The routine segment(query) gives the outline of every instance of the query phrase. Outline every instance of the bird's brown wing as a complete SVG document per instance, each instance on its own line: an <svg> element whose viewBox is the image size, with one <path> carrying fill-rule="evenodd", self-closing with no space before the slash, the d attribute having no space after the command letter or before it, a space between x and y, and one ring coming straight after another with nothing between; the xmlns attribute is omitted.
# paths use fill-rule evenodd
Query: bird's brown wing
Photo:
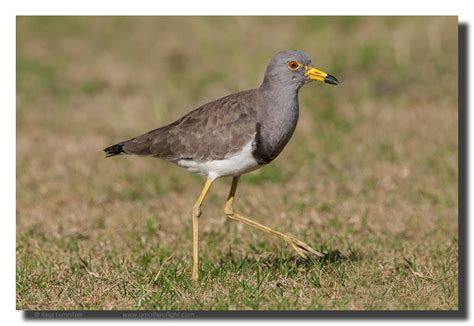
<svg viewBox="0 0 474 326"><path fill-rule="evenodd" d="M154 130L125 142L120 143L125 153L130 154L155 156L170 161L177 161L181 159L192 159L198 161L221 160L237 152L255 137L257 120L256 103L256 93L254 89L227 96L204 105L191 112L169 125Z"/></svg>

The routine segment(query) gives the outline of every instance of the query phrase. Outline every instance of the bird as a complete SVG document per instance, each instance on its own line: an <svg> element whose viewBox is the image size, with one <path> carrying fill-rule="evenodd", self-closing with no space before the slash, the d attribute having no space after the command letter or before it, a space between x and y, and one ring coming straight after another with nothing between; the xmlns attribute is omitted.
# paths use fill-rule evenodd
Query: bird
<svg viewBox="0 0 474 326"><path fill-rule="evenodd" d="M263 80L259 87L229 95L207 103L193 110L174 122L141 135L105 148L105 157L124 155L150 156L174 163L191 172L196 172L207 177L204 186L191 211L193 248L192 255L193 261L191 279L196 282L199 277L199 219L201 215L201 208L207 194L215 180L222 177L232 177L231 187L224 208L225 215L231 219L246 224L287 242L301 257L306 258L310 255L321 257L324 255L291 235L280 232L261 224L250 218L235 212L234 201L239 180L242 175L268 165L279 155L294 133L297 124L299 113L298 93L301 87L313 81L319 81L334 85L340 84L337 78L314 67L308 54L300 50L280 51L271 57L266 69Z"/></svg>

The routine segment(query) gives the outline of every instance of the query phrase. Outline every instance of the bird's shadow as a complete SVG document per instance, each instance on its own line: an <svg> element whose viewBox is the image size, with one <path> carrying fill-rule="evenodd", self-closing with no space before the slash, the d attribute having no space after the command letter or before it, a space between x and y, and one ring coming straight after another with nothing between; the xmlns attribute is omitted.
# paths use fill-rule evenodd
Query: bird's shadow
<svg viewBox="0 0 474 326"><path fill-rule="evenodd" d="M357 251L351 251L346 254L337 249L323 250L324 257L311 256L304 258L295 255L281 254L268 255L262 254L257 254L247 255L243 257L236 257L230 250L228 253L221 257L219 265L223 266L225 265L229 266L229 264L236 268L257 264L265 266L269 268L279 268L283 265L290 266L311 268L317 265L321 266L332 265L344 262L349 262L360 261L362 258L362 254Z"/></svg>

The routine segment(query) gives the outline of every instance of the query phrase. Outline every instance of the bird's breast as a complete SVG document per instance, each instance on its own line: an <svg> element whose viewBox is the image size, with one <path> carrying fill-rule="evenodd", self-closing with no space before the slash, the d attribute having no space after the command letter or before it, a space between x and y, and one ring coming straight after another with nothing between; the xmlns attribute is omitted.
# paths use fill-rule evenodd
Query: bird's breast
<svg viewBox="0 0 474 326"><path fill-rule="evenodd" d="M256 126L256 135L253 144L253 149L252 153L256 161L260 164L267 164L277 157L286 145L292 136L296 127L298 119L298 106L291 108L285 112L280 111L278 115L270 116L266 118L260 119Z"/></svg>

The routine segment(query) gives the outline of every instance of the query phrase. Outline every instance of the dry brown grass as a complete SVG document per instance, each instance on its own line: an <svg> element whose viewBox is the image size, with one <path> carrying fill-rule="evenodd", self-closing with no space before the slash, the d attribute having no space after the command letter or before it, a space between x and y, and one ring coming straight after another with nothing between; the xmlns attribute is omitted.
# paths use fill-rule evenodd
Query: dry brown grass
<svg viewBox="0 0 474 326"><path fill-rule="evenodd" d="M17 21L17 309L458 309L457 80L457 18L347 18L272 17L180 18L24 18ZM312 55L315 65L337 76L343 83L336 88L313 83L300 93L301 118L295 136L280 157L272 165L242 178L236 206L265 224L293 234L329 253L327 259L305 262L295 259L289 248L253 230L227 220L222 211L230 182L226 180L217 181L204 206L201 227L202 278L196 287L189 283L191 243L190 209L204 181L163 161L133 157L103 159L102 147L165 124L206 101L259 84L268 59L278 50L300 48Z"/></svg>

